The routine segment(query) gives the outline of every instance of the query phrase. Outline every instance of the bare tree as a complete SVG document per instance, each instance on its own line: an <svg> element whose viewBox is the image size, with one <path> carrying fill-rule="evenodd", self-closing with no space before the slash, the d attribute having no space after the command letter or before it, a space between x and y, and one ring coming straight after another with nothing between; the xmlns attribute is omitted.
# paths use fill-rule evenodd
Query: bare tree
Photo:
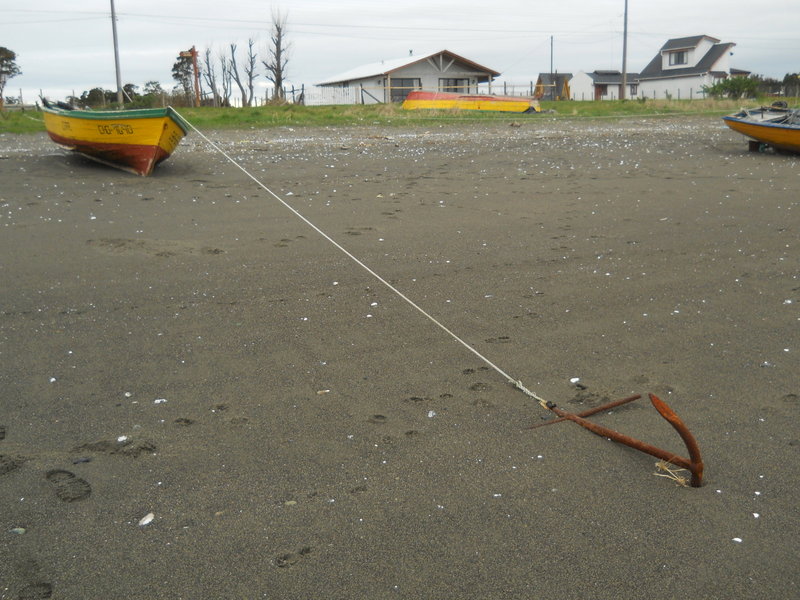
<svg viewBox="0 0 800 600"><path fill-rule="evenodd" d="M243 68L245 76L244 80L240 75L236 58L236 44L230 44L230 72L241 93L242 101L242 106L248 107L252 105L254 93L254 80L256 76L256 67L257 57L254 49L256 41L252 38L248 38L248 51Z"/></svg>
<svg viewBox="0 0 800 600"><path fill-rule="evenodd" d="M274 89L273 100L284 100L284 95L283 86L286 74L286 67L288 63L288 52L290 48L290 44L286 42L287 26L287 17L278 10L273 10L272 17L272 28L270 38L270 44L267 50L267 60L262 60L262 63L266 69L265 77L274 84Z"/></svg>
<svg viewBox="0 0 800 600"><path fill-rule="evenodd" d="M246 61L244 67L245 75L247 79L248 97L248 106L252 106L254 95L254 83L257 76L257 55L255 49L255 39L249 37L248 42L248 51Z"/></svg>
<svg viewBox="0 0 800 600"><path fill-rule="evenodd" d="M218 57L221 68L221 76L220 81L222 90L221 99L221 105L229 107L230 105L230 99L232 91L232 76L231 65L227 59L223 51L220 51Z"/></svg>
<svg viewBox="0 0 800 600"><path fill-rule="evenodd" d="M213 106L220 106L220 95L217 86L217 77L216 68L211 55L211 48L206 48L203 55L202 71L202 75L212 92Z"/></svg>

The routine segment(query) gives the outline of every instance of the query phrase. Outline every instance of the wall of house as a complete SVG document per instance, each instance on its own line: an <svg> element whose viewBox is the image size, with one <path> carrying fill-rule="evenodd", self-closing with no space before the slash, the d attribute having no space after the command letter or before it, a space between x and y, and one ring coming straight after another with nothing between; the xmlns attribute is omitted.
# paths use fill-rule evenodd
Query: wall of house
<svg viewBox="0 0 800 600"><path fill-rule="evenodd" d="M450 64L450 60L445 57L441 64L437 57L433 57L430 61L423 61L398 70L391 74L391 79L408 78L420 79L422 89L430 91L439 91L439 79L468 79L470 86L469 92L477 92L477 84L480 73L457 61Z"/></svg>
<svg viewBox="0 0 800 600"><path fill-rule="evenodd" d="M710 86L720 81L709 74L690 78L682 78L642 81L638 83L636 95L628 93L628 98L671 99L692 100L705 98L703 91L703 86ZM595 99L594 81L586 73L578 72L569 82L571 90L571 99L577 101L590 101ZM608 84L605 96L601 96L601 100L619 100L619 85Z"/></svg>
<svg viewBox="0 0 800 600"><path fill-rule="evenodd" d="M621 85L617 84L608 84L606 87L606 93L600 97L601 100L616 100L620 99L620 91Z"/></svg>
<svg viewBox="0 0 800 600"><path fill-rule="evenodd" d="M595 85L594 81L589 75L584 72L579 72L569 81L570 91L570 99L577 101L591 101L595 100ZM600 97L601 100L618 100L620 97L620 84L607 84L605 94ZM630 90L632 85L636 82L629 82L627 98L637 97L637 95L631 94Z"/></svg>
<svg viewBox="0 0 800 600"><path fill-rule="evenodd" d="M583 100L587 101L594 99L594 84L592 79L587 73L580 71L572 77L569 83L571 92L571 98L578 101Z"/></svg>
<svg viewBox="0 0 800 600"><path fill-rule="evenodd" d="M693 100L706 98L703 90L704 85L709 87L720 81L709 73L701 76L647 81L639 81L636 94L628 94L628 98L670 99ZM571 90L571 99L577 101L590 101L595 99L594 82L590 76L584 72L577 72L569 82ZM608 84L606 94L602 100L614 100L619 99L619 85Z"/></svg>
<svg viewBox="0 0 800 600"><path fill-rule="evenodd" d="M369 104L384 102L384 76L377 76L358 80L352 80L341 85L323 86L327 88L343 89L347 90L346 97L353 101L342 103Z"/></svg>
<svg viewBox="0 0 800 600"><path fill-rule="evenodd" d="M390 76L381 75L364 79L352 80L338 87L356 89L357 102L367 104L390 102L390 92L389 87L396 87L398 79L420 79L421 88L430 91L438 91L440 79L469 79L469 93L477 93L479 77L486 74L477 72L466 65L457 61L452 63L446 56L440 64L438 57L433 57L433 64L429 61L422 61L394 71Z"/></svg>
<svg viewBox="0 0 800 600"><path fill-rule="evenodd" d="M703 99L705 96L702 90L703 86L711 86L715 81L713 77L708 75L689 78L685 77L672 79L665 79L649 81L639 81L638 97L643 97L651 99L665 99L669 98L677 100L679 99L684 100Z"/></svg>
<svg viewBox="0 0 800 600"><path fill-rule="evenodd" d="M730 73L730 61L731 51L729 50L719 57L712 67L714 71Z"/></svg>

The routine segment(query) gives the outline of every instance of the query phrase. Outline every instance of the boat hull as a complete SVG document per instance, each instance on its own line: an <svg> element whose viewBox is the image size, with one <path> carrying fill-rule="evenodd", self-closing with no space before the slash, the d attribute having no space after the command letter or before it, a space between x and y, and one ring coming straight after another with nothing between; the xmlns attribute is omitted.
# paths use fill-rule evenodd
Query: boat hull
<svg viewBox="0 0 800 600"><path fill-rule="evenodd" d="M50 107L43 108L45 126L49 136L54 142L102 163L130 172L144 176L150 175L157 164L169 157L188 131L183 119L171 108L122 111L97 111L67 110Z"/></svg>
<svg viewBox="0 0 800 600"><path fill-rule="evenodd" d="M768 119L758 120L749 116L745 112L740 114L723 117L724 121L729 128L756 141L773 147L782 150L796 153L800 153L800 124L791 124Z"/></svg>
<svg viewBox="0 0 800 600"><path fill-rule="evenodd" d="M447 110L474 110L522 113L527 112L539 112L539 105L535 100L523 97L494 96L490 95L472 95L442 92L411 91L401 106L406 110L430 109Z"/></svg>

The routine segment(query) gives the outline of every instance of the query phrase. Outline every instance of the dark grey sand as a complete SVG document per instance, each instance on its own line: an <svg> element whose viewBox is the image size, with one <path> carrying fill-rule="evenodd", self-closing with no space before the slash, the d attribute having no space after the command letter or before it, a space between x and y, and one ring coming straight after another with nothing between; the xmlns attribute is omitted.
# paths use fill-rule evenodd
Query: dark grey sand
<svg viewBox="0 0 800 600"><path fill-rule="evenodd" d="M712 116L614 121L501 120L489 125L450 124L428 129L296 129L211 133L211 137L277 194L505 372L567 410L577 411L633 393L655 392L672 406L698 438L706 463L705 486L687 489L654 474L656 460L566 423L529 430L549 413L362 269L192 133L151 178L139 178L63 153L44 136L0 136L0 595L2 599L397 598L796 598L799 590L800 315L800 161L797 156L747 152L747 142ZM684 454L676 434L644 399L593 420Z"/></svg>

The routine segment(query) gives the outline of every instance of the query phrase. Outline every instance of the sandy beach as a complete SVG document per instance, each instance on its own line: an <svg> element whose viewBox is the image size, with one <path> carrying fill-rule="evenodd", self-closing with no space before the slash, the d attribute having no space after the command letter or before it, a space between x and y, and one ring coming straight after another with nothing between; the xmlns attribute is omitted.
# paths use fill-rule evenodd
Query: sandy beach
<svg viewBox="0 0 800 600"><path fill-rule="evenodd" d="M562 121L544 117L482 124L450 123L423 128L273 129L206 133L270 191L259 186L194 133L147 179L116 171L61 150L44 135L0 137L0 599L285 599L792 598L800 596L797 493L800 488L800 310L800 156L747 152L747 141L711 116ZM684 455L683 442L645 398L653 392L671 405L699 441L706 467L704 485L695 489L655 475L657 459L598 437L570 422L529 429L553 415L507 382L502 371L563 409L578 412L635 393L646 397L591 420ZM364 268L368 267L477 352L472 352ZM365 265L361 266L273 197L274 193Z"/></svg>

